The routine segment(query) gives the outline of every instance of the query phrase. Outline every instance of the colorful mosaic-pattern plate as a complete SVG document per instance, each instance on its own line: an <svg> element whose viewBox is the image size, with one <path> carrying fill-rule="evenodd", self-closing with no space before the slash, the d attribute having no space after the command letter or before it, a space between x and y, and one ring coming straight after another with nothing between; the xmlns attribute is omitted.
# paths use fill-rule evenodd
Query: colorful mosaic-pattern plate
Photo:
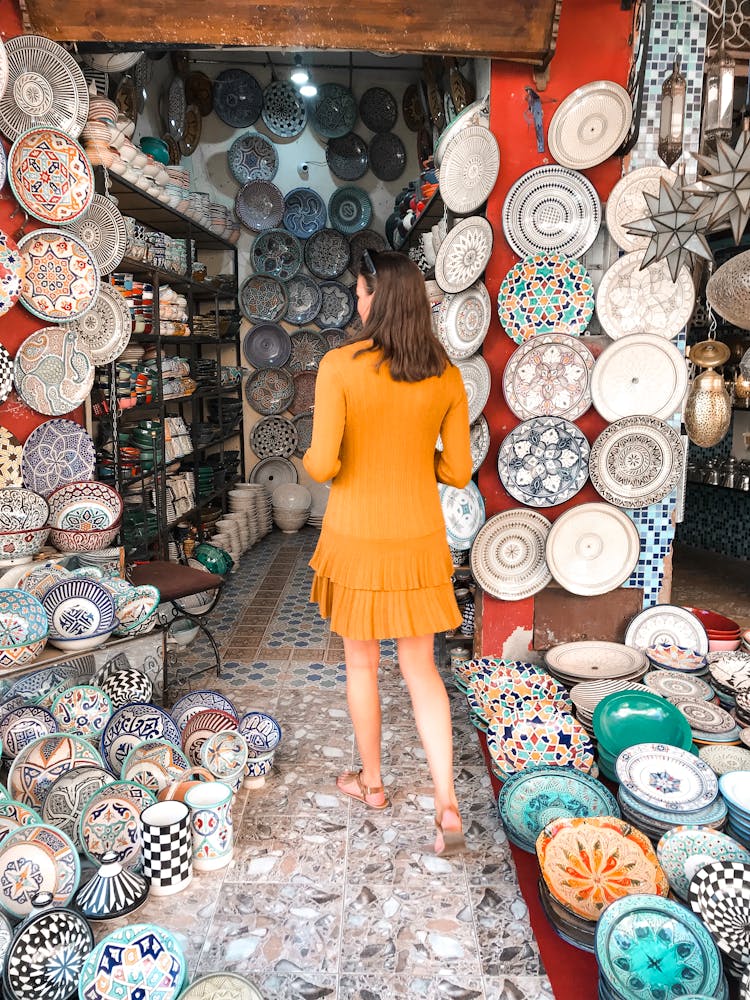
<svg viewBox="0 0 750 1000"><path fill-rule="evenodd" d="M45 415L56 416L68 413L84 403L90 393L95 373L93 360L74 330L57 327L48 327L36 331L21 344L15 358L14 379L18 394L28 406Z"/></svg>
<svg viewBox="0 0 750 1000"><path fill-rule="evenodd" d="M39 229L24 237L18 245L25 262L25 275L22 283L21 300L30 313L40 318L54 322L64 322L78 319L94 306L99 289L99 271L92 253L81 239L71 233L55 229Z"/></svg>
<svg viewBox="0 0 750 1000"><path fill-rule="evenodd" d="M577 336L585 332L594 311L594 288L587 271L578 261L559 254L529 256L516 264L505 276L498 295L498 314L502 325L509 337L521 345L537 334L562 333Z"/></svg>
<svg viewBox="0 0 750 1000"><path fill-rule="evenodd" d="M81 146L62 130L47 127L31 129L18 137L11 148L8 160L8 176L13 193L25 211L42 222L57 225L71 224L81 218L91 205L94 195L94 183L93 168Z"/></svg>
<svg viewBox="0 0 750 1000"><path fill-rule="evenodd" d="M8 235L0 231L0 316L8 312L19 299L25 274L26 262L15 241Z"/></svg>

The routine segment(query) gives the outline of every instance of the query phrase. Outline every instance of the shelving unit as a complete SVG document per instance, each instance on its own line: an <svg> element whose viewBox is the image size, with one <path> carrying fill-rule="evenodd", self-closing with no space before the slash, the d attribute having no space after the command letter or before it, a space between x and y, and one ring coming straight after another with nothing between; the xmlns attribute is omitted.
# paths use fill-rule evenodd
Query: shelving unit
<svg viewBox="0 0 750 1000"><path fill-rule="evenodd" d="M238 263L236 246L186 216L173 210L115 174L100 177L100 187L116 197L121 213L173 238L187 241L187 275L181 275L126 256L117 269L153 285L152 332L131 334L131 342L154 347L158 359L164 354L181 356L190 362L191 373L197 373L196 362L209 357L216 361L215 384L181 396L164 396L161 364L156 366L152 401L109 413L109 430L114 444L116 487L127 496L140 486L140 509L155 511L157 529L123 526L123 540L130 558L166 558L170 533L177 524L193 524L202 538L202 518L207 508L217 505L225 509L228 490L244 475L243 425L241 416L237 427L223 434L223 400L228 397L241 398L241 383L221 386L222 363L241 368L237 290ZM119 451L118 431L132 428L140 419L154 419L163 427L167 417L181 416L189 429L193 451L181 458L166 462L163 447L159 448L155 437L154 467L135 476L127 476ZM221 329L220 318L230 312L230 336L223 336L162 334L160 319L160 291L167 284L186 297L188 304L187 326L192 330L194 317L215 312L217 329ZM200 496L198 470L210 453L222 456L230 443L236 440L239 453L239 474L227 479L208 495ZM193 471L195 479L195 501L191 508L173 519L167 516L168 469L179 464L179 471ZM232 276L231 281L192 280L193 245L197 254L221 254L221 269ZM195 445L197 425L207 422L210 401L216 401L217 438ZM110 368L111 385L116 384L116 362Z"/></svg>

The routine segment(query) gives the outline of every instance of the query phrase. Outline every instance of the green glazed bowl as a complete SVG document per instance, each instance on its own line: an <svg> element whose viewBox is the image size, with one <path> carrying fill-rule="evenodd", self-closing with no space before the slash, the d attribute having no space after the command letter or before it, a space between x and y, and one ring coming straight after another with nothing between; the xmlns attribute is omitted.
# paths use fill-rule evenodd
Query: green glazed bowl
<svg viewBox="0 0 750 1000"><path fill-rule="evenodd" d="M161 138L150 136L146 136L140 139L140 145L142 150L159 162L165 165L169 165L169 151L165 142Z"/></svg>
<svg viewBox="0 0 750 1000"><path fill-rule="evenodd" d="M671 745L687 750L692 747L692 734L689 723L681 711L664 698L651 692L621 691L607 696L598 703L593 716L594 733L599 745L599 755L605 754L616 758L621 751L636 744L653 742Z"/></svg>
<svg viewBox="0 0 750 1000"><path fill-rule="evenodd" d="M224 576L233 568L234 562L229 553L222 549L209 543L201 543L196 548L194 554L195 558L207 569L211 572Z"/></svg>

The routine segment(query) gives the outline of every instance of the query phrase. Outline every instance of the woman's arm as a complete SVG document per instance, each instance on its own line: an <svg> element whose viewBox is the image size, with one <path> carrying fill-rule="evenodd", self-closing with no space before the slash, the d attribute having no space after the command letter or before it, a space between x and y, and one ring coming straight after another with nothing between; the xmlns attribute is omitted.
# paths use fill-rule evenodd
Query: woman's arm
<svg viewBox="0 0 750 1000"><path fill-rule="evenodd" d="M454 368L454 391L450 406L443 420L440 431L443 447L443 452L436 451L435 460L436 477L439 482L459 488L465 487L471 478L472 470L468 408L468 403L464 386L459 371Z"/></svg>
<svg viewBox="0 0 750 1000"><path fill-rule="evenodd" d="M312 439L310 447L303 456L303 464L310 477L318 482L323 482L334 477L341 468L339 453L343 434L346 411L345 396L340 376L333 366L331 357L324 357L320 364L316 384Z"/></svg>

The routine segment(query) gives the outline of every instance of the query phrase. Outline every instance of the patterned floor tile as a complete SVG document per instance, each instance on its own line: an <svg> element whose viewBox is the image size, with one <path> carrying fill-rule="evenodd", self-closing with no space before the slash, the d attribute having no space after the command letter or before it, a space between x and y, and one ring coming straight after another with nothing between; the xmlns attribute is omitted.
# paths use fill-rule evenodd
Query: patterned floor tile
<svg viewBox="0 0 750 1000"><path fill-rule="evenodd" d="M372 976L344 975L339 980L338 1000L483 1000L485 995L481 977L460 979L452 975L429 977L405 975Z"/></svg>

